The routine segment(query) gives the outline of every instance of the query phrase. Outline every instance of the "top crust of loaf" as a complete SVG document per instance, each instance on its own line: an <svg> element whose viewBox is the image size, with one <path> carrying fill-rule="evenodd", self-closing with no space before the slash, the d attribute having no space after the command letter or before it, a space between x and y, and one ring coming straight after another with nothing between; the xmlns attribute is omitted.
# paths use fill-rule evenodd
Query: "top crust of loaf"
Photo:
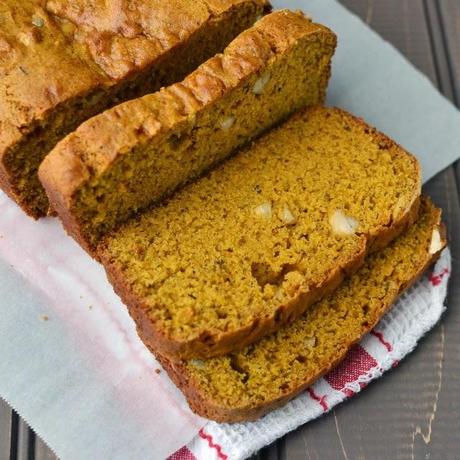
<svg viewBox="0 0 460 460"><path fill-rule="evenodd" d="M139 219L128 223L106 239L100 247L100 255L111 282L137 323L139 335L153 351L173 359L218 356L238 349L259 339L298 317L313 303L338 287L346 275L354 273L361 265L367 253L384 247L415 221L418 212L421 187L420 169L417 160L388 138L346 112L318 107L298 113L283 125L262 137L250 147L201 180L184 189L163 206L144 213ZM298 221L292 226L280 212L286 200ZM338 223L329 221L331 211L345 208ZM328 167L318 172L317 162L326 162ZM270 209L265 211L254 207L267 202ZM342 162L348 159L351 163L347 175ZM217 302L219 310L205 307ZM339 236L347 225L353 228ZM206 283L206 290L194 288ZM347 220L346 212L355 217ZM395 176L394 167L401 168ZM323 258L328 253L333 259ZM175 256L179 247L181 256Z"/></svg>
<svg viewBox="0 0 460 460"><path fill-rule="evenodd" d="M79 224L72 212L74 194L89 180L107 170L119 156L130 151L142 142L154 141L180 123L194 116L201 109L209 105L240 85L247 77L257 74L278 56L282 55L302 38L309 37L313 40L320 36L334 48L336 43L336 36L324 26L313 23L301 13L282 10L263 17L251 28L242 33L225 49L224 53L211 58L181 82L150 95L121 104L85 122L75 131L62 140L43 162L39 170L39 177L46 190L53 208L57 211L69 233L84 247L88 248L79 231ZM123 120L123 129L120 129L120 120Z"/></svg>
<svg viewBox="0 0 460 460"><path fill-rule="evenodd" d="M226 12L244 3L251 3L267 9L269 4L264 0L151 0L120 1L50 0L46 2L41 0L3 0L0 11L3 20L0 32L0 94L0 157L39 121L43 119L57 106L77 97L83 97L97 88L108 88L155 64L161 56L178 46L196 31Z"/></svg>

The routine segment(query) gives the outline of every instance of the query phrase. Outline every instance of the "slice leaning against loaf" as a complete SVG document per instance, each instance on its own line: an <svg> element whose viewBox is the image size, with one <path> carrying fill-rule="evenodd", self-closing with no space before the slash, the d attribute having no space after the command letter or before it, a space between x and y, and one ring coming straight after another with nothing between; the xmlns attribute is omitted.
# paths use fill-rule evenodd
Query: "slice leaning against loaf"
<svg viewBox="0 0 460 460"><path fill-rule="evenodd" d="M60 216L68 232L91 253L100 237L140 210L169 194L180 185L199 175L213 164L225 158L237 148L301 107L318 104L324 100L336 38L327 28L313 23L301 14L282 10L266 16L236 38L221 55L213 57L180 83L148 96L122 104L86 122L57 146L41 165L39 175L54 208Z"/></svg>
<svg viewBox="0 0 460 460"><path fill-rule="evenodd" d="M269 411L285 404L334 367L345 357L348 350L372 329L400 294L417 279L436 258L445 244L444 230L440 222L441 212L427 200L422 205L420 218L417 223L385 249L368 257L363 267L343 284L336 292L314 305L298 320L271 336L234 354L208 360L193 360L186 362L172 362L164 358L159 359L173 380L185 394L192 409L199 415L221 422L239 422L257 419Z"/></svg>
<svg viewBox="0 0 460 460"><path fill-rule="evenodd" d="M221 52L232 39L255 22L256 18L270 7L266 0L62 0L2 0L0 6L0 187L30 215L37 218L47 214L49 205L45 192L38 179L38 168L45 155L65 136L85 120L120 102L156 91L165 85L180 81L200 64L217 52Z"/></svg>
<svg viewBox="0 0 460 460"><path fill-rule="evenodd" d="M169 201L144 213L107 237L100 246L99 254L114 288L128 307L137 324L140 337L154 350L171 358L217 356L242 347L274 331L303 314L308 306L339 286L346 274L351 274L361 265L367 252L383 247L414 222L418 211L421 183L419 166L417 160L393 142L358 119L340 110L319 107L300 112L206 176L176 193Z"/></svg>

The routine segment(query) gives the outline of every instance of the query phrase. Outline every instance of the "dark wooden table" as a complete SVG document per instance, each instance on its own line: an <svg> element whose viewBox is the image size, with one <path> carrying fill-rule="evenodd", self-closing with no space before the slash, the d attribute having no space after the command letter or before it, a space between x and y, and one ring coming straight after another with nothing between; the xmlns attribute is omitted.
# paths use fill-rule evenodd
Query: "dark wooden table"
<svg viewBox="0 0 460 460"><path fill-rule="evenodd" d="M254 459L287 459L292 460L315 459L377 460L381 459L448 460L460 459L460 175L460 164L457 163L429 182L425 189L444 210L444 217L449 229L454 266L448 301L448 309L441 322L420 344L418 348L399 366L371 385L356 398L339 406L327 415L297 430L261 452ZM460 106L460 0L341 0L385 38L394 44L409 60L432 80L446 96ZM0 401L0 460L50 460L56 458L46 446L4 402Z"/></svg>

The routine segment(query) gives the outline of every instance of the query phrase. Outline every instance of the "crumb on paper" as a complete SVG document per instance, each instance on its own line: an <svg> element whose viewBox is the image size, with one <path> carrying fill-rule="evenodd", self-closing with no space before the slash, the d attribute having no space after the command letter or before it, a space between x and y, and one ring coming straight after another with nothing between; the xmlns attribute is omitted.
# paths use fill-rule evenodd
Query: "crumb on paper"
<svg viewBox="0 0 460 460"><path fill-rule="evenodd" d="M155 373L158 374L162 373L161 372L161 370L159 369L155 369Z"/></svg>
<svg viewBox="0 0 460 460"><path fill-rule="evenodd" d="M92 310L93 308L92 304L91 306L90 304L88 307L89 310Z"/></svg>
<svg viewBox="0 0 460 460"><path fill-rule="evenodd" d="M43 321L48 321L49 319L50 318L46 315L42 315L41 318Z"/></svg>

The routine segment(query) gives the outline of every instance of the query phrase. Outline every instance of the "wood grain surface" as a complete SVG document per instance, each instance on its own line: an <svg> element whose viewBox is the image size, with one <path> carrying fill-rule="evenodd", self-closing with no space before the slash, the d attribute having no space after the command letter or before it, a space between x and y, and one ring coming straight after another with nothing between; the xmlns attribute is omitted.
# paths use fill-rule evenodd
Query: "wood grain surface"
<svg viewBox="0 0 460 460"><path fill-rule="evenodd" d="M341 405L325 416L300 428L276 443L262 450L253 460L321 460L325 459L374 460L412 459L417 460L460 460L460 212L460 164L456 163L429 182L424 189L444 211L444 219L448 226L454 265L447 304L448 308L440 324L423 339L418 348L395 369L367 387L360 395ZM342 0L342 2L396 47L448 97L460 107L460 0ZM56 458L42 441L0 399L0 459L52 460Z"/></svg>

